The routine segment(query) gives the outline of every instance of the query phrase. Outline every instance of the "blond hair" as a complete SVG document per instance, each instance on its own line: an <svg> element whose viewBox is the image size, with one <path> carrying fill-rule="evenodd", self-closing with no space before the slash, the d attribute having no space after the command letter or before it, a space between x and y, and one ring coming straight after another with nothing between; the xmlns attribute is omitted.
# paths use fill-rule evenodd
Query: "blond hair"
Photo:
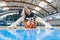
<svg viewBox="0 0 60 40"><path fill-rule="evenodd" d="M21 15L23 16L25 13L25 8L23 8Z"/></svg>
<svg viewBox="0 0 60 40"><path fill-rule="evenodd" d="M28 8L29 10L29 7L24 7L22 12L21 15L25 17L25 10L26 12L25 8Z"/></svg>

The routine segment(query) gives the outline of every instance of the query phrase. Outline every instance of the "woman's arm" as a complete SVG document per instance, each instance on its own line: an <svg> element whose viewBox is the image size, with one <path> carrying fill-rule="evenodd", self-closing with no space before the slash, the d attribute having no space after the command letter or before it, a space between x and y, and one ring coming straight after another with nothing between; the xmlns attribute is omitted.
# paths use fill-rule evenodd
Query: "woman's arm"
<svg viewBox="0 0 60 40"><path fill-rule="evenodd" d="M37 25L37 21L35 17L33 28L34 27L38 26Z"/></svg>
<svg viewBox="0 0 60 40"><path fill-rule="evenodd" d="M22 21L25 27L27 27L26 21L24 20Z"/></svg>

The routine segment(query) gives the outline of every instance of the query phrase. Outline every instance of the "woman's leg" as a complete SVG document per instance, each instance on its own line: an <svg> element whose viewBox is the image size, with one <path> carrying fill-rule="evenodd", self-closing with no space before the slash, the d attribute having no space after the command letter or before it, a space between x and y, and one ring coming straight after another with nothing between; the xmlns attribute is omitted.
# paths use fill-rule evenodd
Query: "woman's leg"
<svg viewBox="0 0 60 40"><path fill-rule="evenodd" d="M37 23L36 19L33 23L34 24L30 24L32 25L31 28L36 28L37 24Z"/></svg>

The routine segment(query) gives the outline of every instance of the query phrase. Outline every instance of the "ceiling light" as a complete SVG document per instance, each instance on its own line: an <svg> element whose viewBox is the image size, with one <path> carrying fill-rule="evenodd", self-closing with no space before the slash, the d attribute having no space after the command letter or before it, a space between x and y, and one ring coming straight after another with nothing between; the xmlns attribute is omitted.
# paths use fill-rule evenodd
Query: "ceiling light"
<svg viewBox="0 0 60 40"><path fill-rule="evenodd" d="M39 11L42 10L38 7L36 7L35 10Z"/></svg>

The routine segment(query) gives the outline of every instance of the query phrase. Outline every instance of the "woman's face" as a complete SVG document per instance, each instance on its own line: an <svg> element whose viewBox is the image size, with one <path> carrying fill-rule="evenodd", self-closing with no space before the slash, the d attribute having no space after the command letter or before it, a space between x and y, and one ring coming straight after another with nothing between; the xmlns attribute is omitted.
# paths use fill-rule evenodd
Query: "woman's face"
<svg viewBox="0 0 60 40"><path fill-rule="evenodd" d="M30 14L30 10L27 8L25 8L25 13L29 15Z"/></svg>

